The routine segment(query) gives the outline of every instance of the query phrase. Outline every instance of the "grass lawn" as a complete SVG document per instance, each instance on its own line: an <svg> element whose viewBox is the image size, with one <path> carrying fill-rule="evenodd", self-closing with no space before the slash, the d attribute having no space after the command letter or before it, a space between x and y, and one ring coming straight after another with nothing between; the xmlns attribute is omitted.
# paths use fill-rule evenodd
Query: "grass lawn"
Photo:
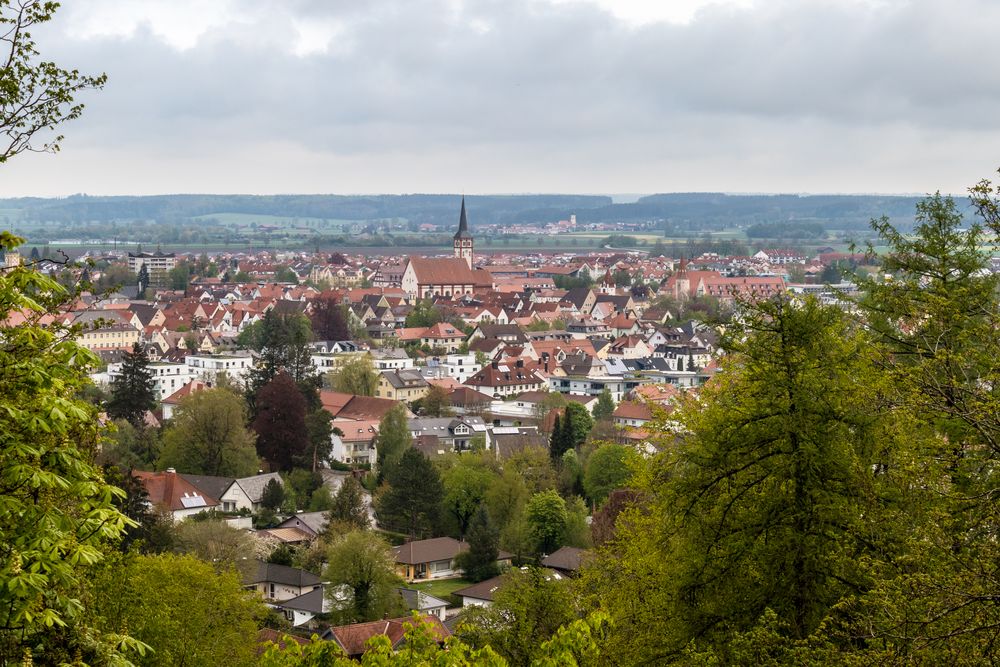
<svg viewBox="0 0 1000 667"><path fill-rule="evenodd" d="M410 584L409 583L408 587L422 591L431 595L447 601L453 606L458 606L461 602L460 598L451 595L455 591L468 586L472 584L472 582L463 578L457 578L453 579L446 579Z"/></svg>

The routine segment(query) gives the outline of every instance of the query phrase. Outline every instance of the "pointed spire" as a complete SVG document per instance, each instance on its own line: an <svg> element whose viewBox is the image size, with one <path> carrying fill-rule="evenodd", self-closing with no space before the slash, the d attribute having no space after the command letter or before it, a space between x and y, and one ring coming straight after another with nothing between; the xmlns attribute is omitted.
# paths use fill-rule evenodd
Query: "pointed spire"
<svg viewBox="0 0 1000 667"><path fill-rule="evenodd" d="M455 239L466 238L471 238L468 228L468 224L465 203L465 198L463 194L460 214L459 229L455 236Z"/></svg>

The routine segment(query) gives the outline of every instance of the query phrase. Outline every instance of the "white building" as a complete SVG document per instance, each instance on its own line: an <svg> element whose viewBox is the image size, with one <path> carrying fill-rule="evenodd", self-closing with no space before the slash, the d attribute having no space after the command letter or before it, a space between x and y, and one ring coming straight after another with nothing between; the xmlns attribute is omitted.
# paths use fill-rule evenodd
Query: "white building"
<svg viewBox="0 0 1000 667"><path fill-rule="evenodd" d="M192 379L196 379L215 384L219 373L225 372L230 379L242 382L254 367L254 361L250 353L229 353L227 354L199 354L186 356L185 361L193 375Z"/></svg>
<svg viewBox="0 0 1000 667"><path fill-rule="evenodd" d="M194 375L190 368L185 364L168 362L149 362L148 367L153 377L153 384L156 400L161 401L173 394L193 379ZM118 362L108 365L106 376L109 386L120 375L122 363Z"/></svg>
<svg viewBox="0 0 1000 667"><path fill-rule="evenodd" d="M422 368L421 372L426 379L437 379L454 378L458 383L463 383L482 369L481 364L476 363L475 354L450 354L443 357L436 357L428 360L426 367Z"/></svg>

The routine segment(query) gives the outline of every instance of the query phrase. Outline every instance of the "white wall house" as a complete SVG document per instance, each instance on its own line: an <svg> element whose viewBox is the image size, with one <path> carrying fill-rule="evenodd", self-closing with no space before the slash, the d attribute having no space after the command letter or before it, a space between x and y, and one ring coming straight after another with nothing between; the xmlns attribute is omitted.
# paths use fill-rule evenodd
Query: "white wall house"
<svg viewBox="0 0 1000 667"><path fill-rule="evenodd" d="M194 375L189 367L183 363L159 362L150 362L148 367L153 377L153 384L156 395L156 400L160 401L174 393L193 379ZM118 362L108 365L106 377L109 385L120 375L122 363Z"/></svg>
<svg viewBox="0 0 1000 667"><path fill-rule="evenodd" d="M225 372L230 379L242 382L254 367L253 357L248 353L233 353L231 354L202 354L190 355L185 358L185 362L196 378L206 382L215 383L219 373Z"/></svg>

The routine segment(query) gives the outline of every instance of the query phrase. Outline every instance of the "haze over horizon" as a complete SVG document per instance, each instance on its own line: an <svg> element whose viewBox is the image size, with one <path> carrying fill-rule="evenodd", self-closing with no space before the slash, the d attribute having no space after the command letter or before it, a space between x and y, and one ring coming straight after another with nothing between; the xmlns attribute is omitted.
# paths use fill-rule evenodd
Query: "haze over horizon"
<svg viewBox="0 0 1000 667"><path fill-rule="evenodd" d="M0 197L192 193L301 194L324 193L666 193L671 192L900 194L959 193L1000 166L1000 54L993 46L1000 5L982 0L844 0L840 1L732 0L655 3L638 0L376 0L362 5L305 0L218 0L206 6L193 0L77 0L62 7L53 22L34 31L41 53L61 66L110 75L106 90L83 94L84 117L59 129L66 137L60 155L26 155L4 167Z"/></svg>

